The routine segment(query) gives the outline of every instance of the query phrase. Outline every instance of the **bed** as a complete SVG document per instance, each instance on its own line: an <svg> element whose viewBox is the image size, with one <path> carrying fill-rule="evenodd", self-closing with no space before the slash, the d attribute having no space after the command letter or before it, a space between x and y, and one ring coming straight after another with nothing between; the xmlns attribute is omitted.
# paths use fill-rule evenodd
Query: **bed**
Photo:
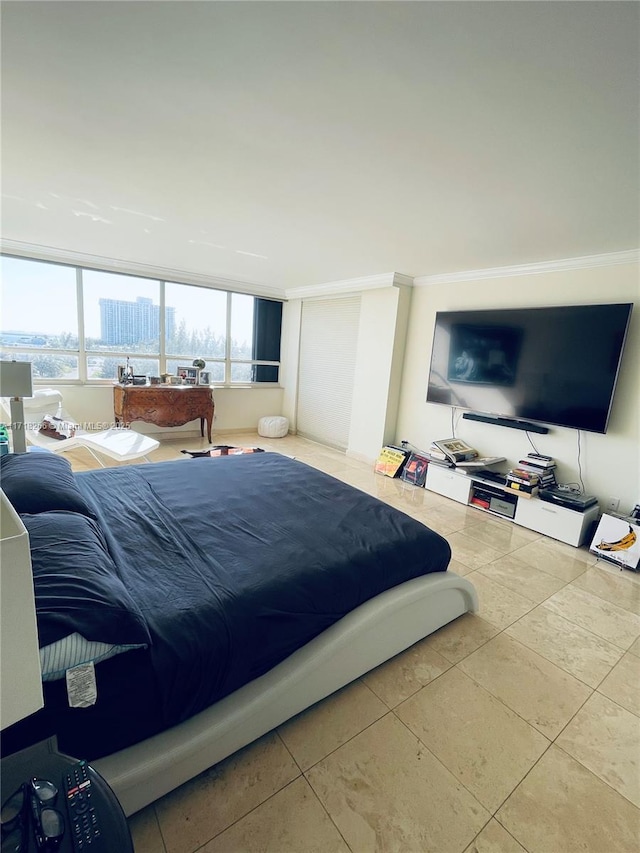
<svg viewBox="0 0 640 853"><path fill-rule="evenodd" d="M477 605L472 584L448 570L450 547L443 537L397 509L287 456L269 452L102 469L73 474L67 460L52 454L18 454L2 458L2 487L29 532L45 694L43 725L54 729L61 751L90 760L112 786L128 815L133 813ZM70 665L94 662L98 701L88 707L69 708L65 674Z"/></svg>

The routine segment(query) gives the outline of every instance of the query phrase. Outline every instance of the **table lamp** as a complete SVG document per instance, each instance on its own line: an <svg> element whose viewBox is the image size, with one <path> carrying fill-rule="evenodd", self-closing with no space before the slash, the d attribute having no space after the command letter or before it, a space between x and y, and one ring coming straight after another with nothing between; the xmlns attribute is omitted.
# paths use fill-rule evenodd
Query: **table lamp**
<svg viewBox="0 0 640 853"><path fill-rule="evenodd" d="M12 436L12 446L13 452L18 453L26 452L26 438L24 426L24 415L23 398L32 396L33 391L32 380L32 366L30 362L0 361L0 396L10 397L10 409Z"/></svg>
<svg viewBox="0 0 640 853"><path fill-rule="evenodd" d="M30 550L28 533L22 521L2 490L0 490L0 698L0 728L4 729L41 709L44 705L43 696Z"/></svg>

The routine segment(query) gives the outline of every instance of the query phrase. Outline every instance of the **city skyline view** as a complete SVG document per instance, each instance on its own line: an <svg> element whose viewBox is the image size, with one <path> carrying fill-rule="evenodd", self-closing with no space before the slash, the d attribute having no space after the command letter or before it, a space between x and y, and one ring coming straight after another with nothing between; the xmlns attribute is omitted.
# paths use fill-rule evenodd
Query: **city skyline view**
<svg viewBox="0 0 640 853"><path fill-rule="evenodd" d="M25 264L23 260L6 257L2 258L1 326L0 334L23 333L33 336L58 336L67 334L78 335L78 323L76 309L76 268L46 263ZM154 305L159 305L159 282L131 276L85 270L83 276L85 335L97 341L101 340L100 298L134 302L139 298L151 299ZM195 286L189 286L167 282L165 288L167 306L175 309L175 326L185 323L189 329L202 330L206 328L217 337L226 335L226 292ZM233 293L232 337L239 342L251 342L253 334L253 297Z"/></svg>

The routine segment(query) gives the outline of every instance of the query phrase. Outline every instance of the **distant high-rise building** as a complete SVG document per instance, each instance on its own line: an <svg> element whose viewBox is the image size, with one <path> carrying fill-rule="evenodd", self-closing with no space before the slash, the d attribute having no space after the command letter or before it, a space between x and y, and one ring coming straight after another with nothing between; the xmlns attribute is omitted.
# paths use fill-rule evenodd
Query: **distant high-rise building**
<svg viewBox="0 0 640 853"><path fill-rule="evenodd" d="M144 342L159 342L160 328L160 307L152 302L152 298L138 297L135 302L105 298L99 299L100 311L101 339L103 344L114 346L119 345L132 345ZM175 307L166 307L165 312L165 334L168 339L174 335L175 327Z"/></svg>

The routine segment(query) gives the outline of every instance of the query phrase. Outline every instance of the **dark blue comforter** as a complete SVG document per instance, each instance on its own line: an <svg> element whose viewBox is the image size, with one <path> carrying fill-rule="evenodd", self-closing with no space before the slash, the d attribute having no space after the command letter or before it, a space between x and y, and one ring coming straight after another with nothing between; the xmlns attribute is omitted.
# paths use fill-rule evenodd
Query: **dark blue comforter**
<svg viewBox="0 0 640 853"><path fill-rule="evenodd" d="M184 720L268 670L366 600L413 577L448 568L450 546L441 536L399 511L300 462L272 453L119 467L76 474L76 482L95 514L122 582L144 615L151 638L150 654L164 726Z"/></svg>

